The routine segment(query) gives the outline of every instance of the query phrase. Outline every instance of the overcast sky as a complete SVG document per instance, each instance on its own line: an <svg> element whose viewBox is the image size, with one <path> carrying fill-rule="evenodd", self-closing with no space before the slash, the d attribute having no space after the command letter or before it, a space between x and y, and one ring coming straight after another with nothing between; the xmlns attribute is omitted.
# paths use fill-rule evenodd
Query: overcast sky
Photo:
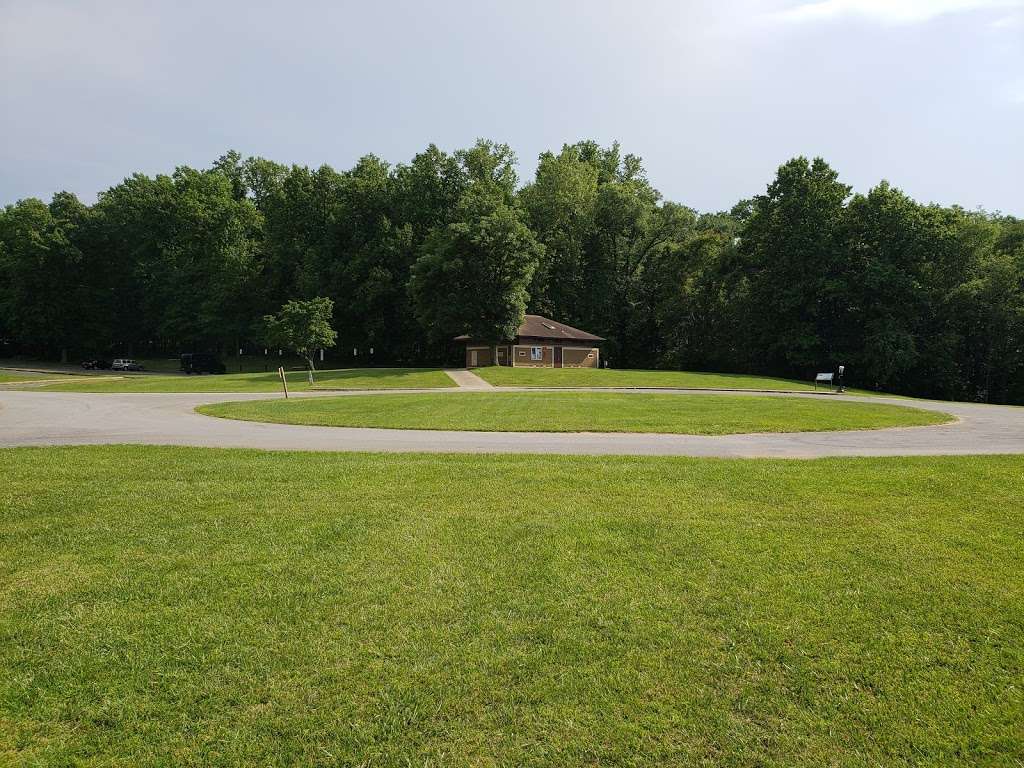
<svg viewBox="0 0 1024 768"><path fill-rule="evenodd" d="M0 204L68 189L88 201L132 172L170 172L179 163L204 167L229 148L283 162L349 168L359 156L372 152L392 163L407 161L431 142L451 151L484 137L509 143L519 155L521 180L532 178L538 153L583 138L622 142L623 150L642 156L651 181L668 198L705 210L727 209L737 200L763 191L778 165L796 154L823 155L858 192L886 178L918 199L1024 215L1024 0L588 0L482 0L237 2L0 0Z"/></svg>

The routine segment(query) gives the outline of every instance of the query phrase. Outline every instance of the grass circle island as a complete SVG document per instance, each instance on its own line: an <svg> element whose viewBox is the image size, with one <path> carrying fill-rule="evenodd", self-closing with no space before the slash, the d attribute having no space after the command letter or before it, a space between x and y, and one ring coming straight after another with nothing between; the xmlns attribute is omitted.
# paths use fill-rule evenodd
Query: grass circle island
<svg viewBox="0 0 1024 768"><path fill-rule="evenodd" d="M250 421L297 425L457 431L528 432L619 432L705 435L856 430L935 425L950 422L952 417L943 413L896 405L810 397L601 393L597 392L461 392L455 393L385 394L230 402L198 406L197 411L206 415Z"/></svg>

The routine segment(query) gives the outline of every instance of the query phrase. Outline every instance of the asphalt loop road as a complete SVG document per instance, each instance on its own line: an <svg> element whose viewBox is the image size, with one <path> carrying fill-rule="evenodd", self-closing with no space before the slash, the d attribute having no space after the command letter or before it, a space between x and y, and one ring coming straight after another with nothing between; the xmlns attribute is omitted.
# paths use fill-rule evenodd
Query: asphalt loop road
<svg viewBox="0 0 1024 768"><path fill-rule="evenodd" d="M471 453L545 453L550 454L816 458L830 456L863 456L1024 453L1024 408L877 397L869 401L940 411L957 416L957 422L939 426L839 432L753 434L713 436L609 433L532 433L468 432L280 425L220 419L194 413L195 406L208 403L281 397L272 393L112 394L39 391L0 391L0 446L135 444L247 448L276 450ZM368 392L326 392L321 395L365 397L397 392L392 390ZM811 394L766 395L758 392L728 392L730 396L823 397ZM704 390L655 390L683 395L723 394ZM831 395L831 399L866 401L864 397ZM642 393L656 391L602 389L593 391Z"/></svg>

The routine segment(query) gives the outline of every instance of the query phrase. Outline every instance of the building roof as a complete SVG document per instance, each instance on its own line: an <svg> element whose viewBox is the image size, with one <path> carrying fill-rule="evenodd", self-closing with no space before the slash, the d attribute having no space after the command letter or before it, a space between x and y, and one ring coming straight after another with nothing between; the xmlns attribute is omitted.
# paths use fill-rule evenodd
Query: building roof
<svg viewBox="0 0 1024 768"><path fill-rule="evenodd" d="M550 319L539 315L526 314L517 332L517 337L525 337L569 341L586 341L591 342L604 341L604 338ZM471 340L468 335L460 335L453 340L461 342Z"/></svg>

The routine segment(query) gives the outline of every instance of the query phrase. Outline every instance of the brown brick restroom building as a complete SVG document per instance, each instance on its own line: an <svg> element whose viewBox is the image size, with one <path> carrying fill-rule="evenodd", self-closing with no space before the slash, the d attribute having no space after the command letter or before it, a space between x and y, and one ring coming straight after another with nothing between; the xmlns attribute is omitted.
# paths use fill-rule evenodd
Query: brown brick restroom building
<svg viewBox="0 0 1024 768"><path fill-rule="evenodd" d="M495 343L473 339L465 335L456 337L454 341L465 344L465 364L467 368L500 365L519 367L539 367L560 368L599 367L600 359L598 345L604 338L541 316L527 314L514 339Z"/></svg>

